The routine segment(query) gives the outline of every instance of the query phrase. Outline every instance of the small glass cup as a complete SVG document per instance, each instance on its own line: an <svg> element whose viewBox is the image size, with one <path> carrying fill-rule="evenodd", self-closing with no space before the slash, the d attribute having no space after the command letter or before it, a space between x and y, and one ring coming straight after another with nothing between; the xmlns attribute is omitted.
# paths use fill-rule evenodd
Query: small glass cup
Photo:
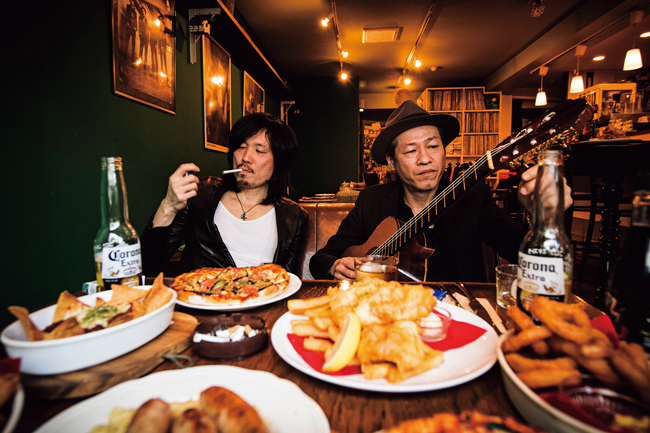
<svg viewBox="0 0 650 433"><path fill-rule="evenodd" d="M360 281L369 278L377 278L386 281L396 281L398 277L397 260L396 258L391 256L367 255L368 256L358 257L354 259L355 267L355 273L356 281Z"/></svg>
<svg viewBox="0 0 650 433"><path fill-rule="evenodd" d="M518 272L518 265L514 264L509 264L505 265L500 265L496 267L496 301L499 306L506 309L510 306L515 305L516 301L515 297L517 284Z"/></svg>
<svg viewBox="0 0 650 433"><path fill-rule="evenodd" d="M421 329L421 333L420 336L423 341L428 342L433 342L442 340L446 337L451 321L451 313L442 307L436 306L432 312L426 317L418 320L418 324Z"/></svg>

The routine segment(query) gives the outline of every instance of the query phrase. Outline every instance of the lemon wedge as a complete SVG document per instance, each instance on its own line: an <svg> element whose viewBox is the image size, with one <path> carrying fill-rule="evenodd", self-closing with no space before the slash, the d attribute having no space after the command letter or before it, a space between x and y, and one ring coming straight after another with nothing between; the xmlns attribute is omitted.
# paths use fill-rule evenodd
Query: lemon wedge
<svg viewBox="0 0 650 433"><path fill-rule="evenodd" d="M361 325L359 319L355 313L348 313L345 318L339 335L331 351L330 356L326 359L322 369L326 372L335 372L340 370L346 366L354 356L357 350L360 341Z"/></svg>

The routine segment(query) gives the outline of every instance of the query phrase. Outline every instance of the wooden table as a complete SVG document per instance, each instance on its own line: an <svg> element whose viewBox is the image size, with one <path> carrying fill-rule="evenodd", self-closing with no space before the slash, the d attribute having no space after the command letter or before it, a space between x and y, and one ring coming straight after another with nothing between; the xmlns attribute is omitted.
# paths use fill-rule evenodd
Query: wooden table
<svg viewBox="0 0 650 433"><path fill-rule="evenodd" d="M279 357L270 343L266 348L256 354L240 359L217 361L204 359L192 354L191 348L182 353L192 357L196 365L230 365L248 369L267 371L295 383L309 396L320 405L328 419L332 430L340 433L365 432L371 433L405 420L445 412L459 413L465 410L475 410L490 414L509 415L523 422L505 393L498 363L483 375L465 384L442 390L401 394L370 392L346 388L321 381L296 370ZM83 399L59 400L43 400L34 395L27 395L23 412L16 433L31 432L52 417ZM267 328L271 329L278 318L287 312L287 299L276 303L245 311L262 317L266 322ZM304 280L300 291L290 298L309 298L323 295L332 281ZM466 283L467 288L477 297L485 297L495 306L495 288L493 284L479 283ZM177 305L176 309L196 316L200 321L221 313L183 308ZM172 361L165 361L152 372L179 369ZM451 283L443 283L446 290L457 291ZM578 298L577 302L585 308L597 311ZM496 308L500 315L506 318L504 309Z"/></svg>

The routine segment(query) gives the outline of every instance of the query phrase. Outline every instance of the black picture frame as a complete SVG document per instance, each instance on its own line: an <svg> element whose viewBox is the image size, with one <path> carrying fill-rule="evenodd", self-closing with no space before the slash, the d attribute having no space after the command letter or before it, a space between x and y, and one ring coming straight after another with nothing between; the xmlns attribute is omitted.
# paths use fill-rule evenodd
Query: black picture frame
<svg viewBox="0 0 650 433"><path fill-rule="evenodd" d="M225 50L209 35L203 35L202 39L203 59L203 78L205 135L205 148L222 152L228 152L228 140L231 127L231 59L229 53Z"/></svg>
<svg viewBox="0 0 650 433"><path fill-rule="evenodd" d="M175 27L176 19L175 0L112 0L112 31L113 85L114 93L173 114L176 110L176 70Z"/></svg>

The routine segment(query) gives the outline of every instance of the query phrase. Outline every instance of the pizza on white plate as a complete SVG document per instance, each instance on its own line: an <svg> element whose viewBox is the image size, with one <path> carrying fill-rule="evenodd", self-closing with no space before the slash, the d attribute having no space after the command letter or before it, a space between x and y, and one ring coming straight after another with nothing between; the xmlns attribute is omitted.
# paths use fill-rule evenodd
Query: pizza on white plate
<svg viewBox="0 0 650 433"><path fill-rule="evenodd" d="M235 305L254 302L273 297L288 288L290 277L288 273L282 266L274 264L266 264L258 266L238 268L234 267L220 268L203 268L179 275L170 287L178 292L178 299L191 304L212 305Z"/></svg>

